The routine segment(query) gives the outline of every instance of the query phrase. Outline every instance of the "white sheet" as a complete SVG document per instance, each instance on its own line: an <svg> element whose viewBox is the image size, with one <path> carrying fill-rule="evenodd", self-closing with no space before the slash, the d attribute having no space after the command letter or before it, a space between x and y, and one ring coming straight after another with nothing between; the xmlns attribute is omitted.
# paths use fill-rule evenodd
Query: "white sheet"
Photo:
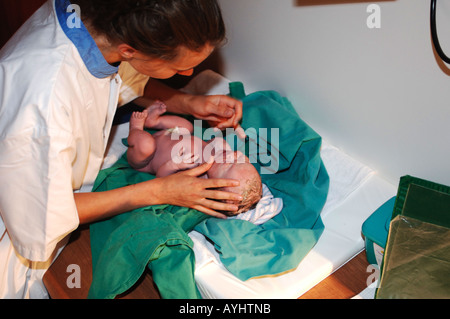
<svg viewBox="0 0 450 319"><path fill-rule="evenodd" d="M330 187L327 201L321 214L325 227L324 232L316 245L300 263L298 267L289 272L275 276L270 276L252 279L242 282L226 270L214 250L204 248L210 245L202 235L197 233L189 234L195 243L194 248L196 260L195 276L198 288L204 298L297 298L314 286L363 250L364 242L361 233L362 223L382 204L396 194L396 187L384 180L371 169L355 160L324 140L321 152L322 159L330 177ZM211 71L205 71L193 79L184 90L196 94L228 94L228 80ZM103 168L111 166L127 150L120 140L128 135L128 123L114 127ZM248 86L246 86L247 93L251 93Z"/></svg>

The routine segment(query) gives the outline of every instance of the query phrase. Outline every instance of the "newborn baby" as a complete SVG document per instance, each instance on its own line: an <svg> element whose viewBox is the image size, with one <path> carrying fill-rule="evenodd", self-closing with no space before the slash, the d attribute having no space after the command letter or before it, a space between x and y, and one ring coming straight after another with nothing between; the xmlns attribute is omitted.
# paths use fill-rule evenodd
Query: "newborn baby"
<svg viewBox="0 0 450 319"><path fill-rule="evenodd" d="M233 151L228 143L223 139L217 137L207 142L193 135L193 125L187 120L181 117L172 115L163 115L166 111L166 106L161 102L157 101L142 112L135 112L131 115L128 142L129 146L127 156L129 164L136 170L150 173L159 177L166 176L181 170L191 169L205 162L214 156L214 163L203 178L224 178L240 180L240 186L224 188L222 190L241 194L243 198L242 202L238 204L239 208L235 214L239 214L255 207L262 195L262 185L260 176L254 166L250 163L248 158L241 151ZM161 131L151 134L143 128L157 129Z"/></svg>

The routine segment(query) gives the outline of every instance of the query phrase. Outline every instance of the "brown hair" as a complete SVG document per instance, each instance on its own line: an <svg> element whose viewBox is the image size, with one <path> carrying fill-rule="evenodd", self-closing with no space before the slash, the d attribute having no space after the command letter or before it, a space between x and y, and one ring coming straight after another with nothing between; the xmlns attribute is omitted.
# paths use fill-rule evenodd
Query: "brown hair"
<svg viewBox="0 0 450 319"><path fill-rule="evenodd" d="M239 214L250 210L255 208L262 196L262 185L261 180L257 178L254 178L246 182L246 187L242 195L243 199L238 206L238 211L234 214Z"/></svg>
<svg viewBox="0 0 450 319"><path fill-rule="evenodd" d="M81 17L83 21L88 23L95 31L104 35L112 43L125 43L147 55L167 60L175 58L179 47L184 46L191 51L199 51L207 44L217 46L225 42L225 28L220 8L216 0L73 0L81 7Z"/></svg>

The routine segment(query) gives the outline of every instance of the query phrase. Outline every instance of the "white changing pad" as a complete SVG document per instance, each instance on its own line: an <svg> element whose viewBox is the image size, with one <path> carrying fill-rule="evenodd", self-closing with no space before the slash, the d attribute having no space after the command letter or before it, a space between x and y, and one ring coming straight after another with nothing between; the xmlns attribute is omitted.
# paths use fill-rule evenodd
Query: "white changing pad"
<svg viewBox="0 0 450 319"><path fill-rule="evenodd" d="M238 279L228 272L222 265L215 262L211 262L196 270L195 275L196 281L203 298L222 298L229 299L236 298L240 299L251 298L278 299L298 298L362 251L364 247L364 241L361 235L361 227L363 222L383 203L394 195L396 190L393 186L376 175L371 175L364 183L356 187L350 195L333 208L329 208L328 214L323 219L325 230L316 245L300 263L297 268L284 274L251 279L244 282ZM332 175L329 180L332 184Z"/></svg>
<svg viewBox="0 0 450 319"><path fill-rule="evenodd" d="M328 197L321 215L325 228L324 232L315 246L301 262L297 268L283 274L250 279L244 282L232 275L221 263L219 259L202 235L194 232L190 234L194 242L194 249L196 260L195 278L199 290L204 298L222 298L226 299L239 298L243 299L248 298L298 298L332 273L364 249L364 241L361 234L361 227L364 221L380 206L391 197L395 196L397 188L383 179L368 167L356 161L335 147L324 141L321 151L322 158L330 178L330 187ZM204 71L193 79L184 90L191 93L200 94L228 94L229 90L228 86L229 80L211 71ZM121 140L128 135L128 123L124 123L113 128L103 168L113 165L126 150ZM251 93L248 88L246 85L246 92Z"/></svg>

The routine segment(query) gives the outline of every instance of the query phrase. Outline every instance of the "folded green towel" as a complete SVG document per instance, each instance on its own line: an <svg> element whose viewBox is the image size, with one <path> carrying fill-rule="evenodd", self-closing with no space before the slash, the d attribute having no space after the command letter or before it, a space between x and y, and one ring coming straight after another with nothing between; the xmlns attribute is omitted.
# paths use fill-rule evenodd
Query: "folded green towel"
<svg viewBox="0 0 450 319"><path fill-rule="evenodd" d="M236 141L235 147L246 153L261 174L262 181L267 185L274 196L283 198L283 210L276 216L262 225L257 225L241 220L224 220L212 218L192 209L167 205L152 206L139 209L91 225L91 244L93 263L93 279L88 298L113 298L129 289L139 278L147 266L152 272L153 278L163 298L202 298L195 284L194 273L195 258L192 248L193 244L187 233L194 229L213 241L224 265L231 273L242 280L260 276L277 274L295 268L316 243L324 229L320 214L328 193L329 178L320 156L321 137L300 119L289 101L273 91L265 91L244 95L241 83L232 83L230 87L232 96L239 94L244 106L242 126L249 134L245 142L231 136L226 136ZM94 187L94 191L108 190L154 178L154 176L134 170L128 165L125 154L114 166L100 172ZM269 155L276 159L267 160ZM267 174L274 169L277 173Z"/></svg>

